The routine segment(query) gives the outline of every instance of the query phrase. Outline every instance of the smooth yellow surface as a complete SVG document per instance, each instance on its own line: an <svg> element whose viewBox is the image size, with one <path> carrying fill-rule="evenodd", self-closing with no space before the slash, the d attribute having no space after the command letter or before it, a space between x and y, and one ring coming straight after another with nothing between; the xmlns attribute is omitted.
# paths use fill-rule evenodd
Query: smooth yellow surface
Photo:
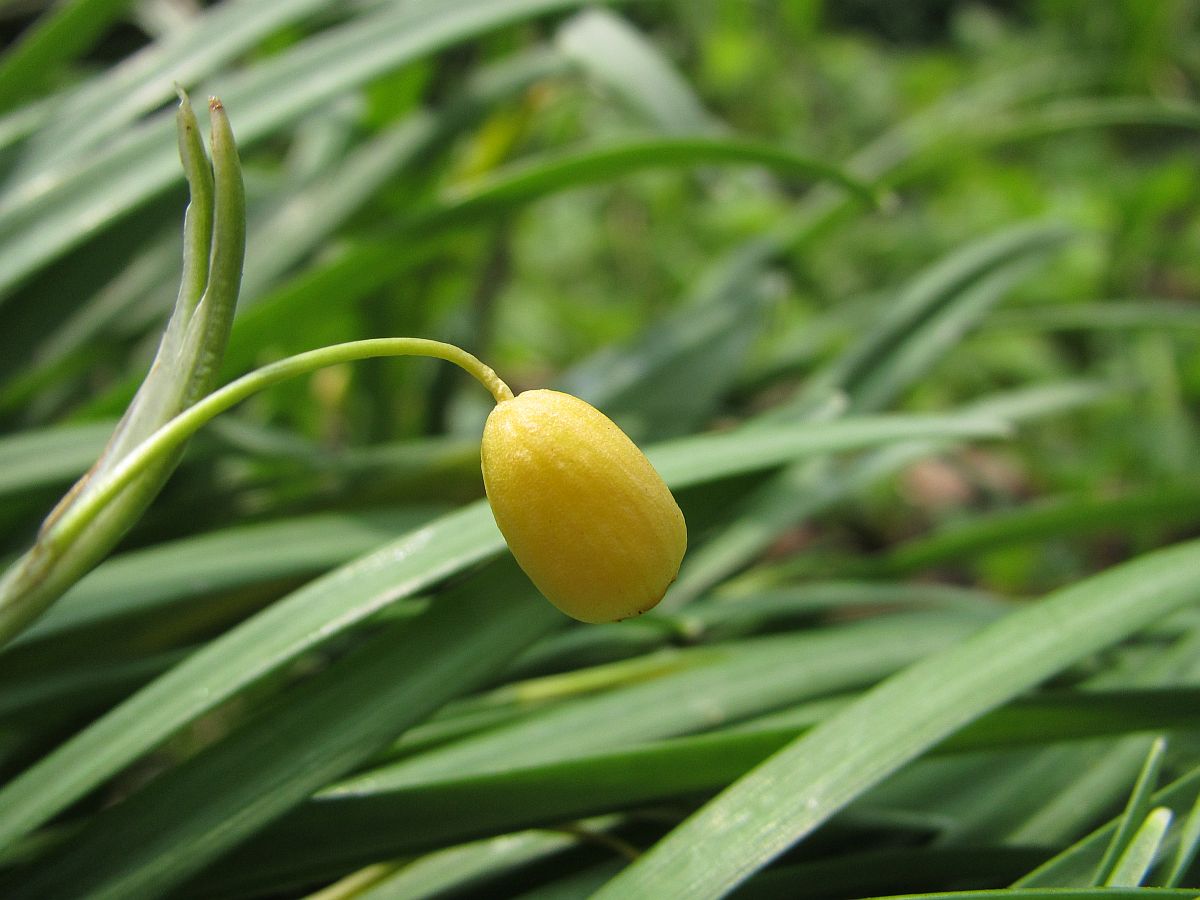
<svg viewBox="0 0 1200 900"><path fill-rule="evenodd" d="M487 419L482 444L482 464L485 486L495 519L516 560L540 591L565 614L589 623L611 622L637 615L655 606L677 574L686 546L685 520L669 489L638 447L608 417L577 397L550 390L532 390L498 404Z"/></svg>

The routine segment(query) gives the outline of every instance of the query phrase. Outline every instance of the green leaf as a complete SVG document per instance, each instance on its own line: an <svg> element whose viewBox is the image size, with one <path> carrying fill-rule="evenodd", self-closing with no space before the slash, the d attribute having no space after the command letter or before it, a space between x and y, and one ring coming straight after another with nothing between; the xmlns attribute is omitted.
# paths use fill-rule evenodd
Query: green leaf
<svg viewBox="0 0 1200 900"><path fill-rule="evenodd" d="M730 391L749 349L766 328L769 293L762 285L747 285L734 301L698 305L688 303L625 345L603 348L573 368L561 379L561 389L587 400L603 390L606 413L637 441L662 439L678 436L702 427L721 397Z"/></svg>
<svg viewBox="0 0 1200 900"><path fill-rule="evenodd" d="M749 773L696 813L604 888L600 897L657 896L667 890L697 897L718 897L809 833L862 792L978 716L1083 657L1125 637L1200 598L1200 543L1186 543L1142 557L1052 594L1039 603L1020 610L953 647L924 660L888 680Z"/></svg>
<svg viewBox="0 0 1200 900"><path fill-rule="evenodd" d="M553 53L535 50L505 58L492 66L480 69L440 110L420 110L355 148L353 153L272 210L266 221L255 222L252 231L260 236L250 242L244 291L251 302L283 273L328 240L328 236L377 193L384 184L398 173L429 165L432 154L506 100L518 95L537 81L568 70L567 61ZM396 245L387 245L392 259L398 255ZM421 171L420 178L429 179L429 172Z"/></svg>
<svg viewBox="0 0 1200 900"><path fill-rule="evenodd" d="M730 432L678 439L651 447L647 456L672 487L683 487L719 478L771 468L791 460L814 457L917 439L944 439L1002 437L1009 433L1009 426L1002 420L988 416L968 416L926 416L920 415L862 416L825 423L818 430L807 424L741 429Z"/></svg>
<svg viewBox="0 0 1200 900"><path fill-rule="evenodd" d="M392 603L499 552L504 545L486 508L477 504L441 518L309 584L196 651L184 661L49 754L0 791L0 846L5 846L37 826L156 746L189 722L314 647Z"/></svg>
<svg viewBox="0 0 1200 900"><path fill-rule="evenodd" d="M1135 96L1131 97L1092 97L1072 98L1045 104L1034 112L1022 111L995 118L963 132L963 137L991 142L1013 142L1041 138L1071 131L1089 130L1119 126L1140 126L1171 127L1192 130L1200 129L1200 107L1193 103Z"/></svg>
<svg viewBox="0 0 1200 900"><path fill-rule="evenodd" d="M990 884L1010 879L1013 872L1026 868L1044 855L1040 850L1014 847L935 847L928 847L854 851L795 864L773 867L746 883L737 893L738 900L775 900L779 898L866 897L907 884ZM947 900L959 894L948 894Z"/></svg>
<svg viewBox="0 0 1200 900"><path fill-rule="evenodd" d="M474 738L401 761L330 788L328 796L354 795L445 776L484 773L556 758L581 748L596 749L701 730L715 722L734 721L791 703L873 682L917 657L965 636L987 618L978 614L939 612L916 612L844 626L683 651L665 658L677 660L678 670L638 684L588 697Z"/></svg>

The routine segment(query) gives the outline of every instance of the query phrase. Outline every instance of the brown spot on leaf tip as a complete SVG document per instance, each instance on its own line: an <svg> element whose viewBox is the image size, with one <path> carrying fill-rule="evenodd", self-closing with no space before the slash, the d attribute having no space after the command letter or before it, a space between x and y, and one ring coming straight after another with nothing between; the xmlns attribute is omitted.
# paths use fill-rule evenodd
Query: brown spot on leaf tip
<svg viewBox="0 0 1200 900"><path fill-rule="evenodd" d="M215 96L210 96L209 101L209 105L210 111L217 111L223 109L223 105L220 99Z"/></svg>

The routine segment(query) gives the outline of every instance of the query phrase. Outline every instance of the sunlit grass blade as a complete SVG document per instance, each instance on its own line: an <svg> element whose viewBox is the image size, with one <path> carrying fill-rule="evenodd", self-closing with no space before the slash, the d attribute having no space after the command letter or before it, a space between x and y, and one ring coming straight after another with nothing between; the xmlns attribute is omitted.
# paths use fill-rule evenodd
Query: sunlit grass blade
<svg viewBox="0 0 1200 900"><path fill-rule="evenodd" d="M1172 819L1172 812L1168 809L1160 807L1150 811L1130 838L1105 881L1104 887L1135 887L1143 884L1156 860Z"/></svg>
<svg viewBox="0 0 1200 900"><path fill-rule="evenodd" d="M863 791L983 713L1092 652L1113 643L1200 598L1200 543L1186 543L1147 555L1056 592L1039 603L1012 614L952 648L932 656L888 680L755 769L713 800L605 887L599 896L622 897L682 891L699 898L720 896L790 846L799 841ZM739 825L731 832L734 812Z"/></svg>
<svg viewBox="0 0 1200 900"><path fill-rule="evenodd" d="M1118 865L1143 827L1149 811L1152 796L1162 767L1166 746L1165 740L1160 738L1153 743L1131 793L1119 825L1096 871L1093 881L1094 886L1108 886ZM1141 881L1130 884L1128 871L1122 880L1115 882L1122 886L1134 886Z"/></svg>
<svg viewBox="0 0 1200 900"><path fill-rule="evenodd" d="M1084 887L1089 885L1103 856L1123 818L1119 816L1087 835L1017 881L1014 887L1032 887L1051 888ZM1155 793L1152 798L1152 804L1178 810L1190 808L1200 802L1200 768L1193 768Z"/></svg>
<svg viewBox="0 0 1200 900"><path fill-rule="evenodd" d="M475 882L504 875L512 869L568 849L577 843L578 838L568 833L551 831L527 831L449 848L394 867L392 873L378 873L370 886L360 890L355 896L357 900L420 900L433 897L452 889L461 889ZM589 823L594 828L603 826L606 820Z"/></svg>

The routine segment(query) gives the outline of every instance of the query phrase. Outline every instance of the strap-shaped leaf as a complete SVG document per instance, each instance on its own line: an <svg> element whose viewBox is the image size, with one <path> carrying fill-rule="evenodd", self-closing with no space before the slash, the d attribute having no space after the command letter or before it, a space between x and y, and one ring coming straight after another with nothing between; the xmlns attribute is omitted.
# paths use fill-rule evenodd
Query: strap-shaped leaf
<svg viewBox="0 0 1200 900"><path fill-rule="evenodd" d="M193 197L184 222L184 270L176 306L151 369L95 466L66 495L45 522L33 547L0 578L0 644L19 632L109 552L149 505L178 463L182 445L159 457L107 499L87 530L60 541L50 540L58 522L94 500L94 492L148 435L212 389L226 345L239 290L245 247L245 202L240 165L230 123L219 100L210 101L212 129L212 164L205 156L196 120L186 96L182 98L177 116L180 154Z"/></svg>

